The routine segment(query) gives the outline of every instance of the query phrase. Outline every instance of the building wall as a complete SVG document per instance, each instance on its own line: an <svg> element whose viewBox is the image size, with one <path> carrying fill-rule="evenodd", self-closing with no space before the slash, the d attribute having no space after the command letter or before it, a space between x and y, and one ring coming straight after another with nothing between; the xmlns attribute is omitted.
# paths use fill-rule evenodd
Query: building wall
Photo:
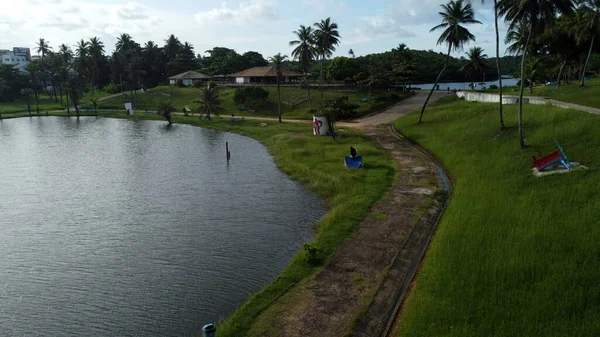
<svg viewBox="0 0 600 337"><path fill-rule="evenodd" d="M15 55L16 54L12 51L8 51L4 50L5 51L0 52L0 63L2 64L6 64L13 65L20 70L24 70L24 69L29 63L29 62L26 55L19 54Z"/></svg>
<svg viewBox="0 0 600 337"><path fill-rule="evenodd" d="M250 78L248 77L236 77L235 79L235 83L241 84L248 83L250 82Z"/></svg>

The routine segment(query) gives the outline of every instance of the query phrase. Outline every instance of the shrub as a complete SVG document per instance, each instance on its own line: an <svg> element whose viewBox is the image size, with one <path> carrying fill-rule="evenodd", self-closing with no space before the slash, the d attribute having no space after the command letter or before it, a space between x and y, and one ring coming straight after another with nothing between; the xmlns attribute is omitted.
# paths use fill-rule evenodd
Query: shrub
<svg viewBox="0 0 600 337"><path fill-rule="evenodd" d="M109 83L109 84L105 86L102 90L107 93L113 94L121 92L120 91L120 87L118 84L114 83Z"/></svg>
<svg viewBox="0 0 600 337"><path fill-rule="evenodd" d="M176 82L176 86L182 88L187 87L184 84L182 79L178 79Z"/></svg>
<svg viewBox="0 0 600 337"><path fill-rule="evenodd" d="M201 88L205 86L205 83L201 82L203 81L198 80L193 83L193 87L196 88Z"/></svg>
<svg viewBox="0 0 600 337"><path fill-rule="evenodd" d="M332 99L328 99L324 100L321 109L323 116L327 117L330 123L334 123L337 121L345 119L351 119L358 116L356 109L360 106L350 103L347 96L338 96Z"/></svg>
<svg viewBox="0 0 600 337"><path fill-rule="evenodd" d="M493 84L489 86L489 89L498 89L498 86Z"/></svg>
<svg viewBox="0 0 600 337"><path fill-rule="evenodd" d="M233 99L236 104L240 105L244 105L248 107L253 106L255 103L267 101L270 93L261 87L249 86L248 87L238 88L234 91Z"/></svg>
<svg viewBox="0 0 600 337"><path fill-rule="evenodd" d="M323 252L310 244L303 244L303 249L305 260L309 265L315 266L320 265L323 261Z"/></svg>

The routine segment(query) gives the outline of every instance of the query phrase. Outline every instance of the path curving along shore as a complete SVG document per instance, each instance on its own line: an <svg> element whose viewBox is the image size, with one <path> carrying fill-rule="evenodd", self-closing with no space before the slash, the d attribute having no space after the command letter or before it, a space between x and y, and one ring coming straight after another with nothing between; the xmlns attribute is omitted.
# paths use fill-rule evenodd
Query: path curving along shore
<svg viewBox="0 0 600 337"><path fill-rule="evenodd" d="M424 255L427 246L443 210L449 191L441 192L447 188L447 180L443 171L433 158L417 146L398 135L390 124L396 119L421 107L428 93L420 93L380 113L346 123L338 123L343 127L353 127L361 129L369 139L386 151L396 164L397 175L387 197L375 204L371 210L371 214L362 221L354 236L344 242L330 259L327 265L313 277L302 281L261 314L249 332L248 336L362 336L385 336L392 325ZM448 94L437 91L430 101L436 101ZM365 169L369 169L368 156L365 160Z"/></svg>

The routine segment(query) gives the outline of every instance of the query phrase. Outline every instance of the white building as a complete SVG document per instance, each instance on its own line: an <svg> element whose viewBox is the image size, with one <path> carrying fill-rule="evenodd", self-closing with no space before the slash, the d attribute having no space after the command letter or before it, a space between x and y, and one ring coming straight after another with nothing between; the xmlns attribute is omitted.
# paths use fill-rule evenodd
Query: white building
<svg viewBox="0 0 600 337"><path fill-rule="evenodd" d="M8 50L4 50L0 49L0 64L7 64L14 65L17 69L22 70L28 65L31 60L30 48L18 47L14 47L12 51Z"/></svg>

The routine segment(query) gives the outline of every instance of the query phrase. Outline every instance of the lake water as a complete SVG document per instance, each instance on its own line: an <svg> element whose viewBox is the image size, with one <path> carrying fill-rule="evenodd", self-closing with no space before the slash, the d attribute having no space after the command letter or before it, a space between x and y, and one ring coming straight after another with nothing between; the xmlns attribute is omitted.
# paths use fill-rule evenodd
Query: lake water
<svg viewBox="0 0 600 337"><path fill-rule="evenodd" d="M106 119L42 117L0 120L0 336L200 336L202 326L230 314L252 294L260 290L281 272L303 243L313 238L312 226L325 212L322 200L304 189L278 170L265 148L257 141L234 134L181 125L166 127L165 122ZM225 141L230 143L231 163L227 165L225 158Z"/></svg>
<svg viewBox="0 0 600 337"><path fill-rule="evenodd" d="M448 86L452 90L471 90L470 84L472 83L476 84L476 89L481 89L480 82L451 82L449 83L439 83L440 90L447 90ZM509 78L504 78L502 81L503 88L505 86L516 86L519 79ZM433 87L434 83L427 83L425 84L412 84L411 87L417 88L421 88L421 90L429 90ZM491 81L483 82L488 89L490 85L494 85L499 86L499 81L497 80L495 81Z"/></svg>

